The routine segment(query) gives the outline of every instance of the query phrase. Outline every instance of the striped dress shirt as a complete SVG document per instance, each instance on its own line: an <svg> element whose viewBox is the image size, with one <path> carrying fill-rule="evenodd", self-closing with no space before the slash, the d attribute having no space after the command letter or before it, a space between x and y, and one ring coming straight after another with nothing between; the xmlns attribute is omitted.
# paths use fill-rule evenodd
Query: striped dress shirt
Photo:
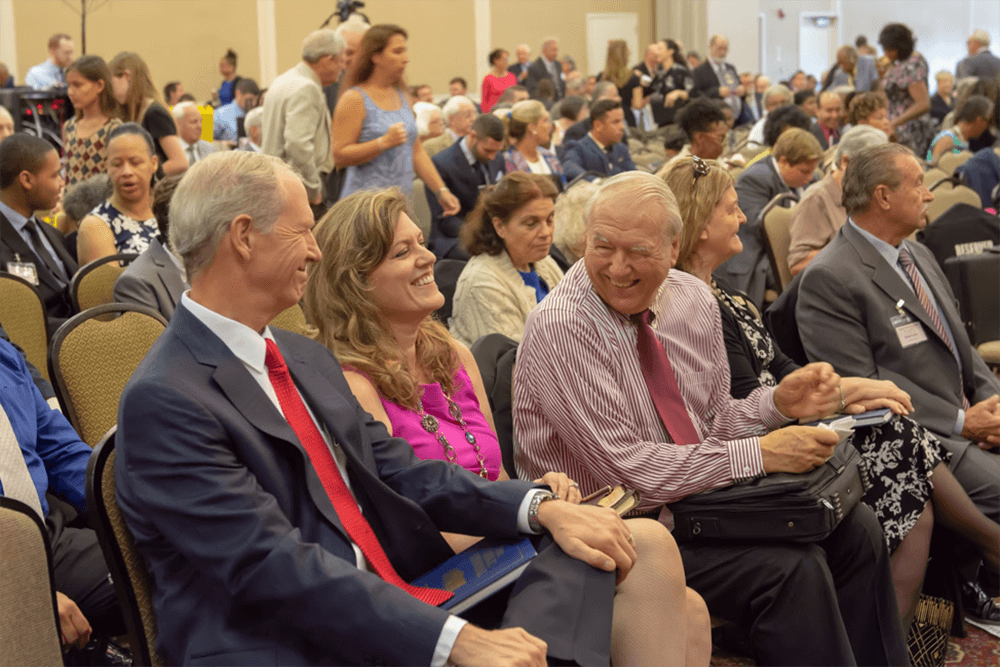
<svg viewBox="0 0 1000 667"><path fill-rule="evenodd" d="M673 445L656 412L639 364L636 329L626 316L611 309L595 292L583 262L576 263L557 288L529 314L513 377L513 414L516 439L515 461L519 477L533 480L552 470L565 472L587 494L607 485L621 484L641 492L642 500L636 511L647 512L699 492L764 475L759 436L788 422L774 406L773 388L760 387L743 400L733 399L718 302L704 283L686 273L671 271L652 307L654 332L666 350L690 417L701 438L699 444ZM659 519L672 528L670 511L664 509Z"/></svg>

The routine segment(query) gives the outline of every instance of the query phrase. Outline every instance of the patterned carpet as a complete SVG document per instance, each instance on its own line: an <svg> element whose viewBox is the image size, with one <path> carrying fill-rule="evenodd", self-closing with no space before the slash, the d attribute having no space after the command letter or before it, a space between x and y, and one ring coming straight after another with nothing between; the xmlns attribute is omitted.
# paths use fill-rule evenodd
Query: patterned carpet
<svg viewBox="0 0 1000 667"><path fill-rule="evenodd" d="M966 623L965 627L968 634L965 639L950 638L948 652L945 662L946 665L961 665L965 667L994 667L1000 664L1000 639L989 634L978 628ZM713 656L711 662L712 667L752 667L757 665L752 659L734 655L716 647L713 651Z"/></svg>

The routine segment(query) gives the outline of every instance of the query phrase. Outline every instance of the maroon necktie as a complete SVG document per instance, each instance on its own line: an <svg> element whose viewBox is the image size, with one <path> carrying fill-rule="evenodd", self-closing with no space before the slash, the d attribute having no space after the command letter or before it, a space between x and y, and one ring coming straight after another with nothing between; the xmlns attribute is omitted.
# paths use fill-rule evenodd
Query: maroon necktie
<svg viewBox="0 0 1000 667"><path fill-rule="evenodd" d="M423 602L436 606L451 598L454 594L444 590L412 586L401 579L394 569L372 529L361 513L357 503L347 486L326 443L298 393L280 351L274 341L267 339L265 363L282 412L306 451L332 503L334 509L351 539L360 549L377 574L384 580L400 588Z"/></svg>
<svg viewBox="0 0 1000 667"><path fill-rule="evenodd" d="M688 413L671 365L664 349L650 325L652 314L648 309L630 317L637 326L637 344L640 366L651 397L662 422L675 444L684 445L697 443L700 439Z"/></svg>

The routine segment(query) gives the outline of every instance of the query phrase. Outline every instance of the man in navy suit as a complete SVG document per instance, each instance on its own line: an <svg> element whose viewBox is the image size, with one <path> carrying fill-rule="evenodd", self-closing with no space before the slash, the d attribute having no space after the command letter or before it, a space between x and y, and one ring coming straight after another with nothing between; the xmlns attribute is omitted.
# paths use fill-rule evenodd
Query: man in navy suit
<svg viewBox="0 0 1000 667"><path fill-rule="evenodd" d="M459 231L469 213L474 209L480 193L484 188L497 182L503 175L505 170L502 158L498 159L498 152L503 148L504 124L493 114L482 114L474 121L467 135L433 157L432 160L445 185L459 200L461 208L457 215L446 216L438 202L438 198L429 188L425 188L432 219L428 247L439 258L468 260L469 256L458 244Z"/></svg>
<svg viewBox="0 0 1000 667"><path fill-rule="evenodd" d="M544 79L551 80L555 89L555 100L559 101L563 97L565 85L562 78L562 66L558 58L558 41L554 38L547 38L541 46L541 55L528 68L528 74L524 84L534 99L536 93L536 89L539 82Z"/></svg>
<svg viewBox="0 0 1000 667"><path fill-rule="evenodd" d="M303 183L278 159L256 153L233 151L211 155L190 168L171 201L171 243L183 257L191 285L171 321L125 387L119 406L117 493L123 514L152 572L161 654L167 664L257 665L370 664L479 665L503 658L513 664L544 665L545 656L578 664L608 664L615 564L626 573L634 559L628 527L612 511L560 501L543 485L522 481L490 482L445 460L418 460L407 442L393 437L356 402L332 352L298 334L269 329L268 321L303 297L308 265L322 256L311 231L314 223ZM488 631L421 600L393 579L412 580L452 555L440 531L514 539L546 530L537 556L513 588L500 629Z"/></svg>
<svg viewBox="0 0 1000 667"><path fill-rule="evenodd" d="M626 145L621 142L624 132L624 113L620 102L608 100L600 100L592 106L590 115L592 126L591 131L581 139L573 143L566 149L563 164L566 179L571 180L588 171L593 171L608 177L627 171L635 170L635 166Z"/></svg>

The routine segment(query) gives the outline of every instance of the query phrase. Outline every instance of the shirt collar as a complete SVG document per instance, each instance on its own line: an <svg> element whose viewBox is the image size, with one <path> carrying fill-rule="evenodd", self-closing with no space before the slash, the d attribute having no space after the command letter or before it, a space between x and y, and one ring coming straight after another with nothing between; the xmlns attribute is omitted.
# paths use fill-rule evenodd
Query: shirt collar
<svg viewBox="0 0 1000 667"><path fill-rule="evenodd" d="M190 289L182 295L181 302L194 316L219 337L222 341L236 357L253 370L259 373L265 373L266 339L274 340L269 327L265 327L263 335L259 334L243 324L219 314L194 301L190 296Z"/></svg>
<svg viewBox="0 0 1000 667"><path fill-rule="evenodd" d="M588 135L594 142L602 151L606 151L608 147L604 145L599 141L596 138L591 130L591 132L588 132Z"/></svg>
<svg viewBox="0 0 1000 667"><path fill-rule="evenodd" d="M891 267L898 263L899 247L896 247L877 237L859 226L849 216L848 221L874 248L886 261Z"/></svg>
<svg viewBox="0 0 1000 667"><path fill-rule="evenodd" d="M195 145L196 144L189 144L177 135L180 142L184 151L187 152L188 148Z"/></svg>
<svg viewBox="0 0 1000 667"><path fill-rule="evenodd" d="M453 143L458 141L463 138L458 135L453 131L449 128L446 128L446 132L451 136Z"/></svg>
<svg viewBox="0 0 1000 667"><path fill-rule="evenodd" d="M9 220L16 231L21 232L25 225L28 219L16 211L0 201L0 212Z"/></svg>
<svg viewBox="0 0 1000 667"><path fill-rule="evenodd" d="M463 137L459 142L459 146L470 166L476 164L477 160L468 146L467 141L467 137Z"/></svg>

